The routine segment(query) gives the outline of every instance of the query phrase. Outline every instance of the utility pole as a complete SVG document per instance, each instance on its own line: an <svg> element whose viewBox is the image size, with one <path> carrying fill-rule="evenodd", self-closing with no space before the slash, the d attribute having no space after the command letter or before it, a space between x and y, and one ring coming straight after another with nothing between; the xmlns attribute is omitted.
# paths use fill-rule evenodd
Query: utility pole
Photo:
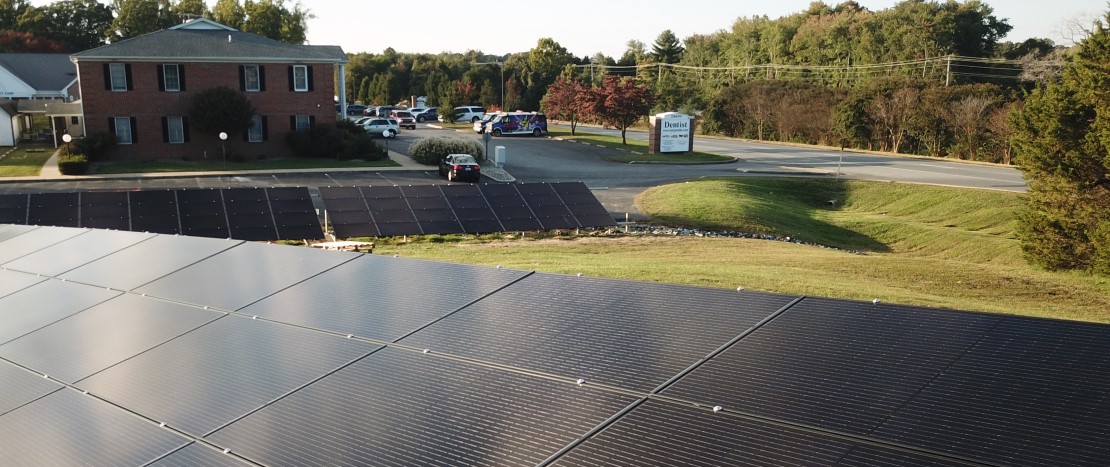
<svg viewBox="0 0 1110 467"><path fill-rule="evenodd" d="M949 86L951 77L951 55L946 56L946 74L945 87Z"/></svg>

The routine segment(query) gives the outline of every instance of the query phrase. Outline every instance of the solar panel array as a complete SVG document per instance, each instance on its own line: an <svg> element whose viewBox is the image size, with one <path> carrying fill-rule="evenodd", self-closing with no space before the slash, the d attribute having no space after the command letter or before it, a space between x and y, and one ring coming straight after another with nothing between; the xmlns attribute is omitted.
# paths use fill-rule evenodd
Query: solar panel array
<svg viewBox="0 0 1110 467"><path fill-rule="evenodd" d="M582 182L555 183L395 186L321 187L320 193L336 236L343 238L361 237L547 230L613 226L616 222Z"/></svg>
<svg viewBox="0 0 1110 467"><path fill-rule="evenodd" d="M173 234L215 238L231 238L255 241L318 239L324 236L308 189L303 187L280 187L273 188L188 189L169 190L0 194L0 223L47 226L78 227Z"/></svg>
<svg viewBox="0 0 1110 467"><path fill-rule="evenodd" d="M893 305L549 274L218 239L73 228L0 225L0 464L19 465L669 465L1105 465L1110 453L1110 326Z"/></svg>

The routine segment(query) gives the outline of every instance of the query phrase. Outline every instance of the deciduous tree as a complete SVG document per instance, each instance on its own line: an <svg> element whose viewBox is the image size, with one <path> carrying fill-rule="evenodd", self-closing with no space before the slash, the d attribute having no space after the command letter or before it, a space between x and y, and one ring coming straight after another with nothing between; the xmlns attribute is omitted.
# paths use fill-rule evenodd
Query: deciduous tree
<svg viewBox="0 0 1110 467"><path fill-rule="evenodd" d="M602 122L621 130L622 144L627 144L626 133L628 128L637 121L646 117L654 104L656 97L649 87L637 84L630 78L623 78L615 76L607 76L604 81L602 87L593 89L592 108L593 112Z"/></svg>
<svg viewBox="0 0 1110 467"><path fill-rule="evenodd" d="M582 104L584 96L588 94L589 90L581 81L560 77L550 86L542 102L542 108L548 117L568 121L571 127L571 134L575 135L576 127L582 116Z"/></svg>
<svg viewBox="0 0 1110 467"><path fill-rule="evenodd" d="M210 88L200 92L193 97L188 113L191 125L200 132L214 135L225 132L232 137L250 128L255 111L252 105L244 94L228 87L221 86Z"/></svg>

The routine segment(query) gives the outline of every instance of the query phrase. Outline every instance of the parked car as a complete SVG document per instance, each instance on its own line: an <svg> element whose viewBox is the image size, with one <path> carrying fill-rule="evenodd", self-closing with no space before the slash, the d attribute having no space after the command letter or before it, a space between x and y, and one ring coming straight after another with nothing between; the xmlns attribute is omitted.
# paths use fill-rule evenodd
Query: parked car
<svg viewBox="0 0 1110 467"><path fill-rule="evenodd" d="M459 107L455 107L452 111L454 118L454 122L468 122L473 123L480 120L485 113L484 108L477 106L461 106ZM441 121L445 121L444 116L440 114L439 119Z"/></svg>
<svg viewBox="0 0 1110 467"><path fill-rule="evenodd" d="M495 136L518 134L529 134L536 137L541 136L547 132L547 122L545 114L536 112L512 112L508 113L502 113L491 118L485 126L484 130Z"/></svg>
<svg viewBox="0 0 1110 467"><path fill-rule="evenodd" d="M399 108L395 106L371 106L366 109L363 113L364 116L388 117L391 111Z"/></svg>
<svg viewBox="0 0 1110 467"><path fill-rule="evenodd" d="M466 154L449 154L440 161L439 168L439 175L446 176L448 181L463 180L469 180L475 182L479 182L481 175L481 168L473 156Z"/></svg>
<svg viewBox="0 0 1110 467"><path fill-rule="evenodd" d="M493 113L489 113L482 116L481 119L473 123L473 130L477 133L481 134L485 132L485 129L488 123L495 118L503 114L504 113L498 112Z"/></svg>
<svg viewBox="0 0 1110 467"><path fill-rule="evenodd" d="M347 115L355 116L364 114L362 113L368 108L364 105L358 104L349 104L346 111Z"/></svg>
<svg viewBox="0 0 1110 467"><path fill-rule="evenodd" d="M401 127L415 130L416 126L416 120L409 111L403 110L393 110L390 115L390 117L398 121Z"/></svg>
<svg viewBox="0 0 1110 467"><path fill-rule="evenodd" d="M373 117L363 123L363 127L370 135L375 137L379 136L383 136L387 138L393 138L398 134L400 129L397 120L390 118Z"/></svg>
<svg viewBox="0 0 1110 467"><path fill-rule="evenodd" d="M414 117L418 123L422 123L426 121L432 121L437 120L438 116L436 107L431 107L427 108L420 108L410 109L409 111Z"/></svg>

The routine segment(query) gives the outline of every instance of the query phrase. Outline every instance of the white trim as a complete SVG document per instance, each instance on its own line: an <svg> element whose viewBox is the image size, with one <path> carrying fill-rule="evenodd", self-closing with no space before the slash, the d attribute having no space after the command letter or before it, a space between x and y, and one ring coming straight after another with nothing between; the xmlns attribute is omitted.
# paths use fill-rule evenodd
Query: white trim
<svg viewBox="0 0 1110 467"><path fill-rule="evenodd" d="M181 82L180 78L181 64L173 63L162 64L163 91L168 92L181 92ZM167 68L172 66L175 70L176 74L175 78L176 80L176 86L173 90L169 87Z"/></svg>
<svg viewBox="0 0 1110 467"><path fill-rule="evenodd" d="M311 115L295 115L294 117L295 127L294 131L301 132L306 132L311 130ZM303 117L304 128L301 127L302 119Z"/></svg>
<svg viewBox="0 0 1110 467"><path fill-rule="evenodd" d="M309 70L307 65L292 65L293 69L293 88L294 92L309 92L309 78L308 74ZM298 70L303 70L303 87L297 85Z"/></svg>
<svg viewBox="0 0 1110 467"><path fill-rule="evenodd" d="M264 131L262 127L263 123L262 115L252 115L252 127L248 128L247 133L249 143L257 143L264 142ZM257 138L256 140L254 131L257 127Z"/></svg>
<svg viewBox="0 0 1110 467"><path fill-rule="evenodd" d="M262 85L261 83L262 79L261 75L262 73L259 65L255 64L243 64L243 88L245 92L262 92ZM252 89L250 80L248 78L248 70L253 68L254 72L255 70L254 83L255 87Z"/></svg>
<svg viewBox="0 0 1110 467"><path fill-rule="evenodd" d="M167 140L169 144L185 144L184 123L184 119L180 116L167 116L167 126L166 124L167 132ZM173 124L174 120L178 123L178 127L180 139L179 141L174 141L174 131Z"/></svg>
<svg viewBox="0 0 1110 467"><path fill-rule="evenodd" d="M127 92L127 81L126 64L122 63L108 63L109 73L109 87L111 92ZM122 89L118 89L116 85L116 80L117 76L116 71L117 69L121 71L123 84Z"/></svg>
<svg viewBox="0 0 1110 467"><path fill-rule="evenodd" d="M134 143L133 128L131 128L130 117L113 117L114 132L116 136L117 145L130 145ZM126 122L127 134L127 141L122 141L120 135L120 121L122 120Z"/></svg>
<svg viewBox="0 0 1110 467"><path fill-rule="evenodd" d="M204 18L195 18L184 23L167 28L173 30L183 29L184 30L220 30L237 31L237 30L229 26Z"/></svg>

